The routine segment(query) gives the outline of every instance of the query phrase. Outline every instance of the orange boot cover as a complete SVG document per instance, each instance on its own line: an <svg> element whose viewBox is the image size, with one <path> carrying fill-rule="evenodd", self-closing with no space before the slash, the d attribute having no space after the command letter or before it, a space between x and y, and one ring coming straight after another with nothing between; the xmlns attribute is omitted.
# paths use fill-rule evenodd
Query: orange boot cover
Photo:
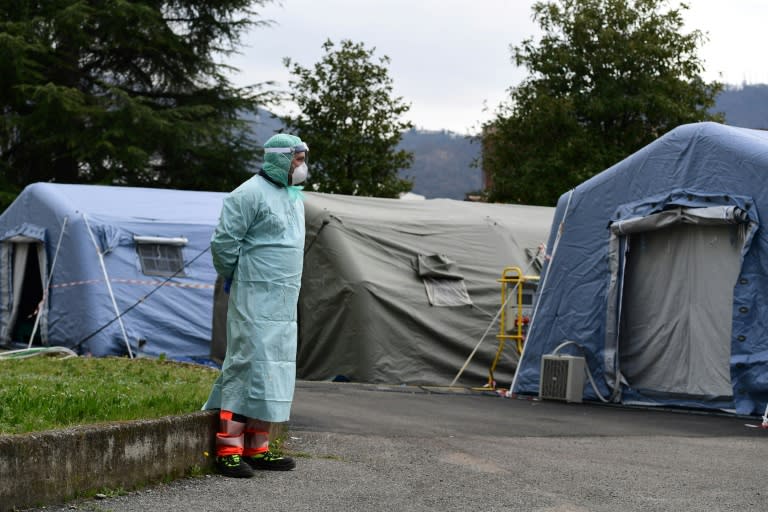
<svg viewBox="0 0 768 512"><path fill-rule="evenodd" d="M217 456L225 456L237 454L242 456L244 448L244 433L246 425L246 419L243 415L234 414L230 411L220 410L220 426L219 431L216 435L216 452Z"/></svg>
<svg viewBox="0 0 768 512"><path fill-rule="evenodd" d="M267 452L269 448L269 435L270 423L256 419L248 418L245 430L245 446L243 456L251 456L262 453Z"/></svg>

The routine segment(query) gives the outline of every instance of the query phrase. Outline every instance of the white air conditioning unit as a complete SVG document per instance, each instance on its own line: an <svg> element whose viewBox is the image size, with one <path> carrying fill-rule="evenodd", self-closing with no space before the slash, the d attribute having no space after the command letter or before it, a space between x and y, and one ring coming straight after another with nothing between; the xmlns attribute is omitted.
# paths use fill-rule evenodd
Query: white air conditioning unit
<svg viewBox="0 0 768 512"><path fill-rule="evenodd" d="M544 355L541 360L541 367L539 393L539 399L563 400L567 402L582 402L585 372L585 359L579 356L563 355Z"/></svg>

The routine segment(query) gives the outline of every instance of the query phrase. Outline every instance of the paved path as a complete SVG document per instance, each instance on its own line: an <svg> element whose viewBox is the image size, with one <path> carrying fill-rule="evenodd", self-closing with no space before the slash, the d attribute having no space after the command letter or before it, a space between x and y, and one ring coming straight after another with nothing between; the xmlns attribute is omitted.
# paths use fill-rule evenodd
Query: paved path
<svg viewBox="0 0 768 512"><path fill-rule="evenodd" d="M162 510L213 511L533 511L551 512L624 511L763 511L768 505L768 430L746 427L760 420L598 405L507 399L489 396L431 392L410 388L388 388L356 384L298 383L288 448L300 454L297 470L287 473L260 473L250 480L227 479L217 475L183 480L116 497L88 501L45 510L136 511Z"/></svg>

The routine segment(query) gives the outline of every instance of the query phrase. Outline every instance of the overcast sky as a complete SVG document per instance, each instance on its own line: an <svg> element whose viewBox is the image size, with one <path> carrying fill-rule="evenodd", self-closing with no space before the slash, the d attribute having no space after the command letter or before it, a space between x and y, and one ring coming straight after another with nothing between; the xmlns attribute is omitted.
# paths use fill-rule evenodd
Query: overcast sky
<svg viewBox="0 0 768 512"><path fill-rule="evenodd" d="M282 4L269 5L261 11L262 17L273 21L273 26L256 28L245 37L242 54L226 61L241 70L231 78L238 85L274 81L286 89L290 76L282 62L286 56L306 68L312 68L323 56L322 43L329 38L336 43L343 39L364 43L367 48L375 48L375 55L390 57L389 71L395 93L412 106L406 117L419 128L433 130L445 129L460 133L474 133L507 96L506 89L520 82L526 72L512 65L510 47L539 32L531 17L532 0L282 0ZM701 48L700 55L706 66L705 80L720 80L731 84L768 83L768 67L764 56L766 26L768 22L768 0L686 0L690 7L686 14L688 28L707 32L710 40Z"/></svg>

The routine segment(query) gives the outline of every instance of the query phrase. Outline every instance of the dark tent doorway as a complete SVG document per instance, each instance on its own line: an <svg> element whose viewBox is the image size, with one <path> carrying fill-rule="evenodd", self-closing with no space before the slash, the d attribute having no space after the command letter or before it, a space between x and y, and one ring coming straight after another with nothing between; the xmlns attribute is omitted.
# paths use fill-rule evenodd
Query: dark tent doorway
<svg viewBox="0 0 768 512"><path fill-rule="evenodd" d="M38 313L43 301L43 287L46 256L42 242L22 236L17 236L4 242L7 249L6 253L11 255L11 261L10 284L9 288L11 300L9 306L10 312L6 335L4 341L25 344L29 344L30 338L34 335L33 344L40 344L41 335L38 323Z"/></svg>

